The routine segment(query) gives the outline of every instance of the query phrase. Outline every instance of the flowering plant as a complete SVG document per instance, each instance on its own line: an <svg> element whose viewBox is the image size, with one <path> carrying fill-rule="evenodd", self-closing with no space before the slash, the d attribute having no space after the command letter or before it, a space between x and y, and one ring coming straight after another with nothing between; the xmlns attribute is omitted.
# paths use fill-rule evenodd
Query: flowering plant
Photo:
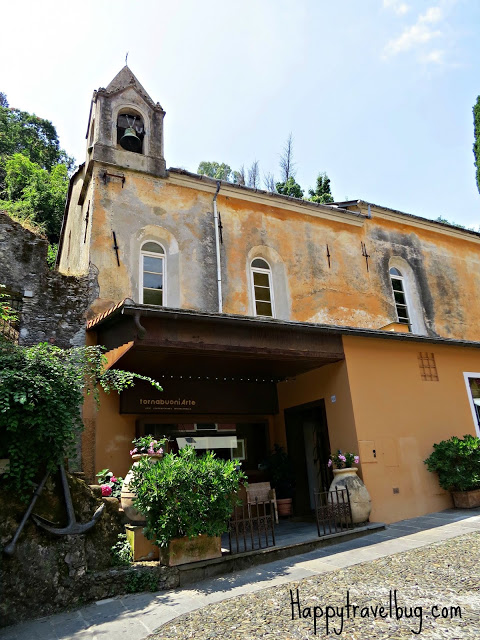
<svg viewBox="0 0 480 640"><path fill-rule="evenodd" d="M152 455L157 454L163 454L165 445L168 441L168 437L165 436L157 441L154 437L149 435L143 437L133 440L132 443L135 447L130 451L130 455L143 454L148 454Z"/></svg>
<svg viewBox="0 0 480 640"><path fill-rule="evenodd" d="M101 485L102 497L114 497L118 499L120 498L121 491L123 480L124 479L120 477L116 477L108 468L97 473L96 476L100 485Z"/></svg>
<svg viewBox="0 0 480 640"><path fill-rule="evenodd" d="M339 449L336 454L331 454L329 458L328 465L329 467L333 466L338 469L345 468L350 468L355 464L359 464L359 456L353 453L348 452L344 453Z"/></svg>

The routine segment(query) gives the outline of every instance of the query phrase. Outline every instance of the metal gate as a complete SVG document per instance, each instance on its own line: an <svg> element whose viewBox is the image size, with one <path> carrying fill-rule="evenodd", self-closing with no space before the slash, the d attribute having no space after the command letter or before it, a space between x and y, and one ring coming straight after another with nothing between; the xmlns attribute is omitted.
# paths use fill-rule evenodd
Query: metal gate
<svg viewBox="0 0 480 640"><path fill-rule="evenodd" d="M348 530L353 528L352 514L349 494L348 489L336 489L329 491L315 491L315 510L318 534L320 537Z"/></svg>
<svg viewBox="0 0 480 640"><path fill-rule="evenodd" d="M234 554L268 547L275 546L275 510L273 501L259 501L256 499L254 503L236 507L229 522L228 532L230 553Z"/></svg>

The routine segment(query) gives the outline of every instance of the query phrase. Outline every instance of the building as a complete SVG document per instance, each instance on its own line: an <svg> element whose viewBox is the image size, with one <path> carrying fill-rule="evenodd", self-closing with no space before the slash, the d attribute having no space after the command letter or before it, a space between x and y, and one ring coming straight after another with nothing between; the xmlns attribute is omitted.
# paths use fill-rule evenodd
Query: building
<svg viewBox="0 0 480 640"><path fill-rule="evenodd" d="M166 166L163 144L164 110L155 104L127 66L108 85L94 93L88 122L86 160L71 180L57 264L61 273L78 276L89 274L96 288L87 326L87 341L105 345L110 364L157 378L165 386L162 394L140 384L118 397L103 397L99 413L86 406L82 464L89 478L105 466L122 475L128 469L130 442L136 434L151 433L179 438L207 438L220 455L240 456L251 480L259 476L258 466L275 442L287 447L296 473L296 513L309 511L313 489L325 480L325 464L332 449L359 452L362 476L373 498L372 519L389 522L450 507L450 498L423 464L435 441L478 431L480 360L478 330L480 315L480 234L359 201L317 204L215 180Z"/></svg>

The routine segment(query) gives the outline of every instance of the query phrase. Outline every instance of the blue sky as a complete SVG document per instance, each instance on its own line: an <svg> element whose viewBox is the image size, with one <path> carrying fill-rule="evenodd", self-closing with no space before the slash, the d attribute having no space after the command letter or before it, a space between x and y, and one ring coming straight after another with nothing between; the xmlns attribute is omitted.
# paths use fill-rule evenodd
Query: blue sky
<svg viewBox="0 0 480 640"><path fill-rule="evenodd" d="M432 219L441 216L478 229L480 222L480 196L474 183L472 106L480 92L479 0L299 0L247 0L218 3L207 0L112 2L102 0L73 3L44 0L3 4L0 49L0 90L6 93L11 105L50 119L56 126L64 148L82 162L89 105L93 90L108 83L123 65L127 50L129 65L155 101L159 100L167 113L165 121L165 152L167 165L195 171L201 159L227 162L234 169L258 159L262 173L278 172L279 155L290 132L293 136L298 181L305 189L314 185L317 172L326 171L331 179L333 195L338 200L359 198Z"/></svg>

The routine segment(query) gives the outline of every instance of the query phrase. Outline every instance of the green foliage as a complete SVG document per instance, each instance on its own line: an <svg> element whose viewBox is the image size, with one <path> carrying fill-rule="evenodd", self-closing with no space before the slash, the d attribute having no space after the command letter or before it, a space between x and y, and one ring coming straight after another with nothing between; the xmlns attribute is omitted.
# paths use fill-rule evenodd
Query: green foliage
<svg viewBox="0 0 480 640"><path fill-rule="evenodd" d="M280 182L276 183L276 191L280 194L289 196L301 199L303 197L304 191L291 175L286 182Z"/></svg>
<svg viewBox="0 0 480 640"><path fill-rule="evenodd" d="M1 289L5 289L5 285L0 284L0 320L9 323L17 321L17 315L11 306L9 302L10 296Z"/></svg>
<svg viewBox="0 0 480 640"><path fill-rule="evenodd" d="M49 244L47 250L47 261L48 267L53 271L55 267L58 250L58 244Z"/></svg>
<svg viewBox="0 0 480 640"><path fill-rule="evenodd" d="M5 94L2 93L4 105L0 100L0 162L15 154L20 153L42 168L51 171L56 164L65 164L71 171L74 161L60 147L58 136L54 125L49 121L20 110L9 108Z"/></svg>
<svg viewBox="0 0 480 640"><path fill-rule="evenodd" d="M158 575L153 572L133 572L128 574L125 587L128 593L135 593L145 591L149 591L153 592L158 590Z"/></svg>
<svg viewBox="0 0 480 640"><path fill-rule="evenodd" d="M96 474L98 484L102 486L102 495L108 495L103 490L104 487L108 487L111 491L109 495L115 498L120 499L121 495L121 491L123 482L123 478L115 476L108 468L102 470Z"/></svg>
<svg viewBox="0 0 480 640"><path fill-rule="evenodd" d="M203 161L199 165L197 171L198 174L203 175L219 180L229 181L232 176L232 171L229 165L223 163Z"/></svg>
<svg viewBox="0 0 480 640"><path fill-rule="evenodd" d="M68 187L68 170L65 164L56 164L51 171L47 171L20 153L16 153L5 162L5 183L7 199L1 206L7 211L13 210L42 224L48 238L54 242L58 240Z"/></svg>
<svg viewBox="0 0 480 640"><path fill-rule="evenodd" d="M310 201L318 203L330 203L334 201L333 197L331 193L330 180L325 172L323 173L319 173L317 177L317 182L315 190L309 189L310 198L306 198Z"/></svg>
<svg viewBox="0 0 480 640"><path fill-rule="evenodd" d="M476 103L473 108L474 124L474 142L473 149L475 160L474 164L476 168L476 178L477 188L480 193L480 96L478 96Z"/></svg>
<svg viewBox="0 0 480 640"><path fill-rule="evenodd" d="M119 533L117 543L111 547L112 561L112 566L123 566L130 565L133 560L133 553L130 545L127 539L126 533Z"/></svg>
<svg viewBox="0 0 480 640"><path fill-rule="evenodd" d="M10 486L22 499L28 499L39 473L45 469L53 471L65 456L74 456L77 437L83 427L80 412L84 391L91 393L98 403L99 386L106 392L119 391L134 384L135 379L145 379L161 391L160 385L151 379L128 372L115 370L105 370L106 359L102 347L82 347L66 350L44 343L29 348L3 342L0 345L0 457L10 458L10 471L4 476Z"/></svg>
<svg viewBox="0 0 480 640"><path fill-rule="evenodd" d="M295 478L292 461L282 446L275 444L274 449L269 456L263 463L262 466L267 472L273 488L276 490L277 498L281 499L293 497L295 482Z"/></svg>
<svg viewBox="0 0 480 640"><path fill-rule="evenodd" d="M434 451L424 462L430 472L437 472L440 486L447 491L466 491L480 488L480 439L468 434L462 439L455 436L449 439L433 445Z"/></svg>
<svg viewBox="0 0 480 640"><path fill-rule="evenodd" d="M191 447L186 447L177 454L167 454L156 463L147 458L142 458L133 468L133 480L131 486L137 495L133 505L145 515L147 524L145 532L149 539L155 539L158 546L167 546L170 540L183 536L194 537L200 534L217 536L226 531L228 520L238 500L235 495L238 490L240 481L246 477L238 467L236 461L217 459L213 452L208 452L200 458Z"/></svg>
<svg viewBox="0 0 480 640"><path fill-rule="evenodd" d="M465 226L455 222L442 217L443 216L439 216L439 217L434 220L436 221L445 224L449 224L449 225L464 229L466 229L466 227Z"/></svg>

